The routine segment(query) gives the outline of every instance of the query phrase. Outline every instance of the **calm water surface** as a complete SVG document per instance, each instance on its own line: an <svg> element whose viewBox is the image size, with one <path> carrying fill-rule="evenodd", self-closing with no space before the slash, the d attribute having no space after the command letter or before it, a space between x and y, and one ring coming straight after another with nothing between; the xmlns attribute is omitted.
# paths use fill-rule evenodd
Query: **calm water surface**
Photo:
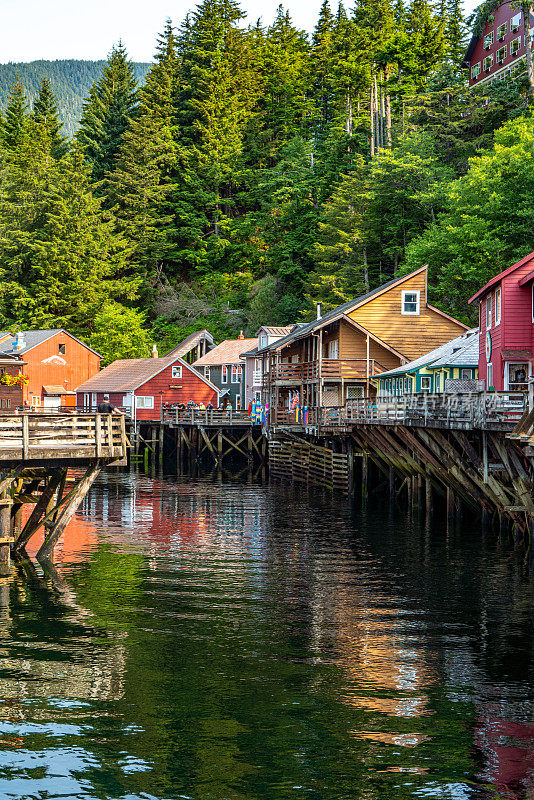
<svg viewBox="0 0 534 800"><path fill-rule="evenodd" d="M40 568L15 581L0 602L0 798L139 798L211 800L385 800L401 798L534 798L534 721L532 587L520 555L486 537L471 523L448 534L438 518L431 525L381 506L365 512L279 487L200 480L114 474L102 477L76 518L56 556L58 569L44 577Z"/></svg>

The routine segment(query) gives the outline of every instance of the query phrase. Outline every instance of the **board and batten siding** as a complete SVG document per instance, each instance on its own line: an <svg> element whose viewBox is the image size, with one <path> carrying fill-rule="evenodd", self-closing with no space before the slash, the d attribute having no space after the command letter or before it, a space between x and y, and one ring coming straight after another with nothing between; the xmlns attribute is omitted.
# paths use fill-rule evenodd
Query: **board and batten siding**
<svg viewBox="0 0 534 800"><path fill-rule="evenodd" d="M362 360L366 360L367 354L367 336L354 328L346 322L342 321L340 327L340 359ZM400 365L400 359L388 350L370 338L369 343L369 358L376 361L388 370L393 369Z"/></svg>
<svg viewBox="0 0 534 800"><path fill-rule="evenodd" d="M425 269L372 298L359 307L348 313L350 317L410 360L417 358L465 332L466 327L459 322L442 315L437 311L427 306L427 273ZM420 300L419 315L402 315L402 297L404 291L418 291Z"/></svg>
<svg viewBox="0 0 534 800"><path fill-rule="evenodd" d="M29 378L29 382L24 388L24 400L28 402L32 396L41 397L44 385L56 385L64 387L68 391L74 391L82 384L98 373L100 366L100 357L86 346L75 339L66 332L60 332L32 348L23 354L23 359L26 363L23 369L24 373ZM59 344L65 344L66 351L64 355L59 354ZM48 360L55 356L58 363Z"/></svg>
<svg viewBox="0 0 534 800"><path fill-rule="evenodd" d="M135 391L136 397L145 396L154 396L154 409L137 408L136 415L137 419L160 419L162 402L169 403L186 403L191 399L197 404L203 403L206 405L210 403L217 407L218 393L202 380L194 368L182 365L182 378L172 378L172 367L177 365L170 365L154 377L150 379ZM170 388L176 386L181 388Z"/></svg>

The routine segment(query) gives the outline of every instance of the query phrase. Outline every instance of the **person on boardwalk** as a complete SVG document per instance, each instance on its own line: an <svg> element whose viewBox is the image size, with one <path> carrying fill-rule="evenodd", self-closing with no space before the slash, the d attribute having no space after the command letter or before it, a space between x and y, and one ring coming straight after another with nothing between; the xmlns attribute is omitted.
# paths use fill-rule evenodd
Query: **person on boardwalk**
<svg viewBox="0 0 534 800"><path fill-rule="evenodd" d="M108 394L105 394L102 402L98 404L97 409L98 413L103 414L107 414L116 413L120 414L122 412L110 403Z"/></svg>

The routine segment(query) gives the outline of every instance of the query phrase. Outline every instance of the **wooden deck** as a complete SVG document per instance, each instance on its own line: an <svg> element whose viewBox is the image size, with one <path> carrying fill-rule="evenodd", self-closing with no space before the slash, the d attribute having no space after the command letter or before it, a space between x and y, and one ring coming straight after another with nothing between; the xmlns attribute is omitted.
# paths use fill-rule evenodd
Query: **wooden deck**
<svg viewBox="0 0 534 800"><path fill-rule="evenodd" d="M124 415L105 415L84 413L66 414L36 412L13 415L0 415L0 466L15 462L54 462L63 461L75 464L93 459L116 460L125 458L127 453L127 441Z"/></svg>
<svg viewBox="0 0 534 800"><path fill-rule="evenodd" d="M162 412L162 422L166 423L172 426L232 427L249 427L254 424L249 416L245 412L212 410L208 411L180 411L177 409L167 409Z"/></svg>

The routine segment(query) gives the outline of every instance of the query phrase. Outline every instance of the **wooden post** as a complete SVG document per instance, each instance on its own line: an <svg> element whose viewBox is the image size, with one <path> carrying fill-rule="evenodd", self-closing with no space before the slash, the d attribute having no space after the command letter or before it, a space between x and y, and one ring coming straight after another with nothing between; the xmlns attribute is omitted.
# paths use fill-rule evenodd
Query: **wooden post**
<svg viewBox="0 0 534 800"><path fill-rule="evenodd" d="M159 465L163 465L164 440L164 436L165 430L163 424L160 424L159 433L159 451L158 455L159 459Z"/></svg>
<svg viewBox="0 0 534 800"><path fill-rule="evenodd" d="M395 477L394 468L390 466L389 469L389 495L390 503L395 503Z"/></svg>
<svg viewBox="0 0 534 800"><path fill-rule="evenodd" d="M10 575L11 571L10 556L10 550L12 541L11 532L11 509L12 501L5 497L0 499L0 576L3 577Z"/></svg>
<svg viewBox="0 0 534 800"><path fill-rule="evenodd" d="M90 465L85 474L73 491L70 498L64 506L57 517L37 554L37 558L48 558L52 556L55 545L70 521L98 475L101 469L101 462L97 459Z"/></svg>
<svg viewBox="0 0 534 800"><path fill-rule="evenodd" d="M426 515L429 519L432 515L433 510L432 499L432 484L430 478L426 476L425 481L425 509Z"/></svg>
<svg viewBox="0 0 534 800"><path fill-rule="evenodd" d="M446 494L447 514L447 518L448 522L453 522L455 515L455 498L453 490L447 485Z"/></svg>
<svg viewBox="0 0 534 800"><path fill-rule="evenodd" d="M22 456L23 460L27 460L29 457L29 416L27 413L22 415Z"/></svg>
<svg viewBox="0 0 534 800"><path fill-rule="evenodd" d="M54 508L53 499L54 495L60 484L64 479L68 470L61 468L54 471L50 476L46 485L29 518L15 543L15 551L23 549L31 538L41 526L44 522L46 516Z"/></svg>
<svg viewBox="0 0 534 800"><path fill-rule="evenodd" d="M361 487L362 491L362 503L366 506L368 495L368 457L367 453L363 453L362 458L362 483Z"/></svg>

